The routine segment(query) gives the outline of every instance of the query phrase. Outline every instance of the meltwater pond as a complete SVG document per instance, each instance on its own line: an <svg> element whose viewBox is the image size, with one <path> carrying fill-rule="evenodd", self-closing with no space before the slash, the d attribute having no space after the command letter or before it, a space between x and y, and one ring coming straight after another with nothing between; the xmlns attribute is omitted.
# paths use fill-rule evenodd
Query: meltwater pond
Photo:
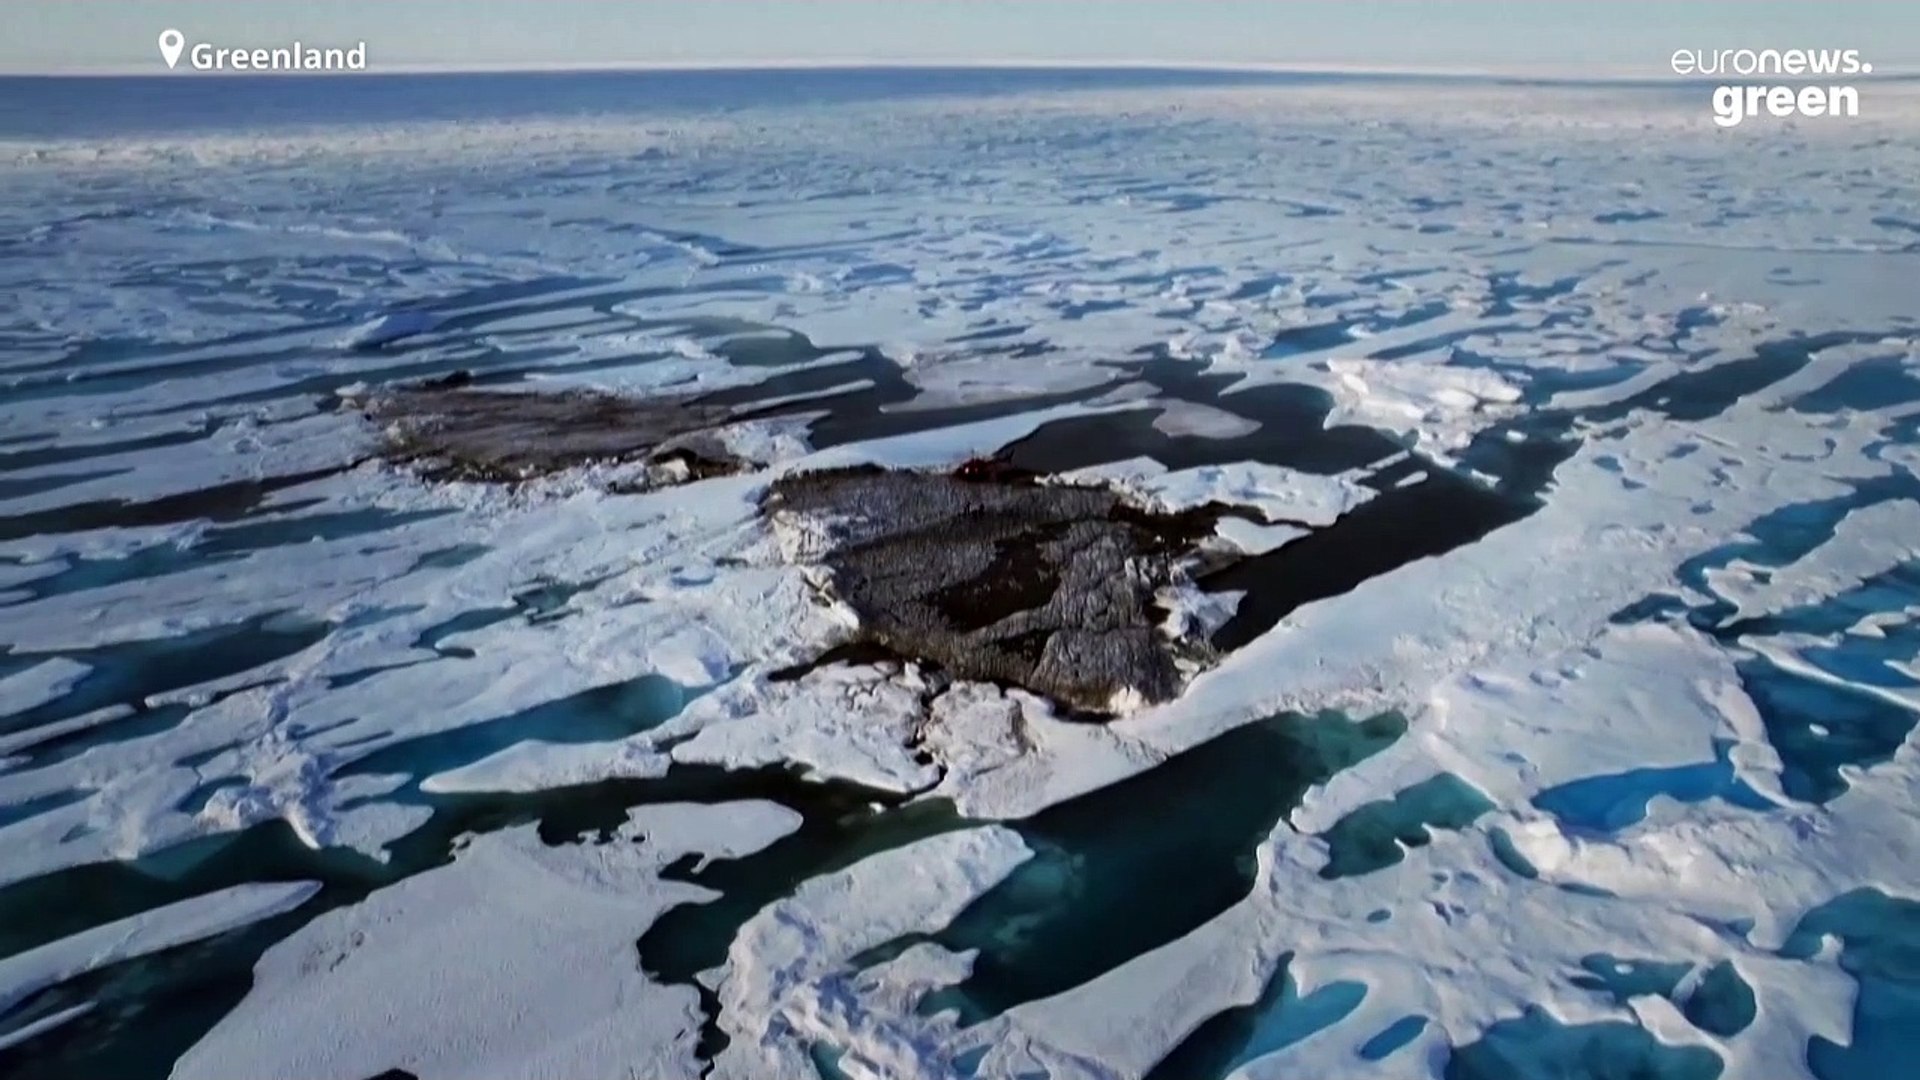
<svg viewBox="0 0 1920 1080"><path fill-rule="evenodd" d="M1252 1080L1279 1075L1850 1080L1898 1072L1898 1033L1914 1023L1920 712L1920 375L1910 211L1920 156L1896 79L1857 125L1707 139L1693 94L1658 86L1190 71L940 68L389 76L344 81L188 79L0 80L0 289L0 559L0 1075L316 1075L577 1075ZM1073 503L1137 541L1066 589L1073 523L979 513L898 520L916 500L972 508L986 490L1043 505ZM1040 679L1037 629L1125 638L1154 676L1122 685ZM887 496L778 521L776 497L874 476ZM904 630L903 597L964 625L944 650Z"/></svg>
<svg viewBox="0 0 1920 1080"><path fill-rule="evenodd" d="M1386 715L1357 723L1339 715L1308 717L1287 715L1239 727L1136 777L1053 807L1016 826L1037 856L933 937L950 950L979 950L969 979L920 1003L924 1013L953 1007L975 1022L1015 1005L1065 990L1195 929L1245 895L1253 880L1253 851L1310 787L1382 750L1406 729L1403 719ZM1195 795L1215 784L1229 798L1203 799Z"/></svg>

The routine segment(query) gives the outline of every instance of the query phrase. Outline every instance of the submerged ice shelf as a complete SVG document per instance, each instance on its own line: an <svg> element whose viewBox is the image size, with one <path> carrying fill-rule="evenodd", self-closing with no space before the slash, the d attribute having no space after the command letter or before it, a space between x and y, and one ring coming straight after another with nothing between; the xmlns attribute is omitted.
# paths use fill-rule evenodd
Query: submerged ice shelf
<svg viewBox="0 0 1920 1080"><path fill-rule="evenodd" d="M1812 1077L1886 1076L1914 1014L1920 746L1920 353L1912 304L1913 104L1891 83L1868 123L1718 138L1660 90L1128 73L930 73L942 93L904 92L899 72L554 76L551 91L595 114L544 115L463 81L467 125L434 124L398 82L369 114L277 128L232 115L196 131L0 132L0 278L17 303L0 336L0 1071L24 1077L625 1075L753 1078ZM1064 609L1131 642L1134 679L1062 679ZM974 633L930 649L915 604Z"/></svg>

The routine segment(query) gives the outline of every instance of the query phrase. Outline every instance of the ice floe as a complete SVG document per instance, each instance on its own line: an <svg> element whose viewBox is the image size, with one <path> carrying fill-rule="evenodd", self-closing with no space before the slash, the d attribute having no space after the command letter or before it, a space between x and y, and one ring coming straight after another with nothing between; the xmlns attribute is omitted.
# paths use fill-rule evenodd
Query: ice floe
<svg viewBox="0 0 1920 1080"><path fill-rule="evenodd" d="M296 908L316 893L320 886L310 881L243 885L181 901L89 929L0 960L0 1016L38 992L87 973L233 930ZM41 1018L17 1030L0 1033L0 1049L85 1014L88 1006L81 1004Z"/></svg>
<svg viewBox="0 0 1920 1080"><path fill-rule="evenodd" d="M699 1018L693 990L654 984L633 964L633 942L659 914L674 905L711 900L710 891L661 878L660 869L687 854L732 859L763 848L799 825L798 814L770 803L660 805L638 809L603 842L545 846L530 825L474 837L447 866L417 875L356 905L325 914L269 951L255 970L255 991L174 1067L175 1077L223 1077L243 1073L359 1078L398 1068L422 1077L595 1075L700 1076L692 1045ZM295 1031L283 1022L292 1013L310 1018Z"/></svg>

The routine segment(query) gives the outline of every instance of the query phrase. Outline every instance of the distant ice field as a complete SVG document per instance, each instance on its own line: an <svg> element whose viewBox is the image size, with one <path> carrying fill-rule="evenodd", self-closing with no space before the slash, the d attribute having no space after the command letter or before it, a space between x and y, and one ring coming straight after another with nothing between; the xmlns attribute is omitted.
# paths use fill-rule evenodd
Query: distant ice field
<svg viewBox="0 0 1920 1080"><path fill-rule="evenodd" d="M1866 83L1860 119L1715 127L1699 87L1207 72L874 69L281 79L0 80L0 743L0 1074L23 1077L1153 1078L1874 1078L1902 1075L1920 998L1920 309L1920 111L1910 82ZM987 456L1171 510L1227 502L1216 540L1244 557L1164 598L1174 622L1206 627L1219 658L1173 698L1094 723L1016 687L947 679L927 665L835 653L858 629L805 556L815 539L761 516L760 493L787 471L859 464L943 470ZM755 469L638 494L594 466L515 486L428 480L382 462L365 395L460 371L488 390L690 396L752 415L727 436Z"/></svg>

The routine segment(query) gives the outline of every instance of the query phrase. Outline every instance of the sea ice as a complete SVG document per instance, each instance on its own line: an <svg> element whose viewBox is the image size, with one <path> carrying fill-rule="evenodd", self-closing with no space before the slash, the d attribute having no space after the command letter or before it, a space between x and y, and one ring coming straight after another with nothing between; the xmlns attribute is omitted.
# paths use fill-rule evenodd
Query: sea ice
<svg viewBox="0 0 1920 1080"><path fill-rule="evenodd" d="M235 1074L359 1078L398 1068L428 1078L579 1075L701 1076L692 1048L699 1017L694 990L656 985L636 968L632 943L660 913L676 905L710 900L710 891L661 878L660 869L689 853L723 859L751 854L799 827L798 814L771 803L663 804L636 809L606 842L545 846L530 825L474 837L448 864L376 892L361 904L327 913L269 951L256 967L254 992L174 1067L177 1080Z"/></svg>
<svg viewBox="0 0 1920 1080"><path fill-rule="evenodd" d="M1860 122L1703 140L1698 103L1654 87L1088 73L950 72L755 75L723 111L603 90L660 73L554 82L595 107L558 117L477 95L459 124L362 114L297 127L7 135L0 142L12 317L0 333L0 713L0 892L17 899L159 865L194 883L208 835L288 823L317 871L372 853L406 878L311 920L260 959L251 993L178 1065L178 1075L698 1074L701 1031L730 1036L714 1075L1150 1076L1202 1060L1243 1079L1356 1072L1428 1078L1525 1055L1567 1063L1586 1050L1724 1062L1724 1074L1802 1077L1877 1054L1900 1023L1859 939L1818 947L1874 889L1896 915L1914 895L1916 418L1911 333L1916 90L1883 79ZM807 471L865 466L942 471L1001 452L1072 461L1157 509L1241 505L1194 545L1256 558L1272 580L1211 594L1171 575L1151 596L1189 636L1261 607L1261 585L1330 582L1168 695L1091 726L1041 696L892 661L811 664L859 629L854 611L821 596L828 529L767 529L764 492ZM1027 819L1279 711L1401 718L1398 743L1322 783L1246 851L1253 889L1199 928L967 1027L918 1004L968 979L976 959L929 942L1028 859ZM351 406L460 371L491 395L701 398L739 421L713 435L743 472L638 492L620 465L583 465L517 484L435 482L367 460L379 438ZM445 864L418 871L398 854L471 808L480 823L544 814L600 779L646 802L693 776L757 785L783 765L915 797L817 829L769 803L642 807L600 843L541 844L534 825L483 826ZM311 885L218 885L184 904L100 916L73 887L74 917L106 923L0 959L17 994L277 913L299 923ZM0 1039L55 1075L95 1048L132 1060L174 1013L164 969L151 1000L103 1019L61 999ZM641 975L633 943L670 905L712 902L713 996ZM713 895L674 864L763 850L771 899ZM1397 816L1440 788L1485 799L1417 836ZM1394 816L1387 857L1334 867L1335 847ZM1065 910L1094 916L1180 883L1147 879ZM1750 1024L1713 1018L1727 975L1751 989ZM1676 975L1658 985L1589 978L1614 961ZM1489 507L1487 530L1453 546L1420 542ZM1363 575L1342 572L1404 542L1413 555ZM1195 812L1236 794L1194 786Z"/></svg>
<svg viewBox="0 0 1920 1080"><path fill-rule="evenodd" d="M156 908L0 959L0 1015L40 991L92 971L200 940L292 910L313 896L321 887L312 881L241 885ZM83 1014L86 1008L75 1006L34 1022L35 1031L43 1031ZM0 1041L25 1040L27 1032L0 1034Z"/></svg>

